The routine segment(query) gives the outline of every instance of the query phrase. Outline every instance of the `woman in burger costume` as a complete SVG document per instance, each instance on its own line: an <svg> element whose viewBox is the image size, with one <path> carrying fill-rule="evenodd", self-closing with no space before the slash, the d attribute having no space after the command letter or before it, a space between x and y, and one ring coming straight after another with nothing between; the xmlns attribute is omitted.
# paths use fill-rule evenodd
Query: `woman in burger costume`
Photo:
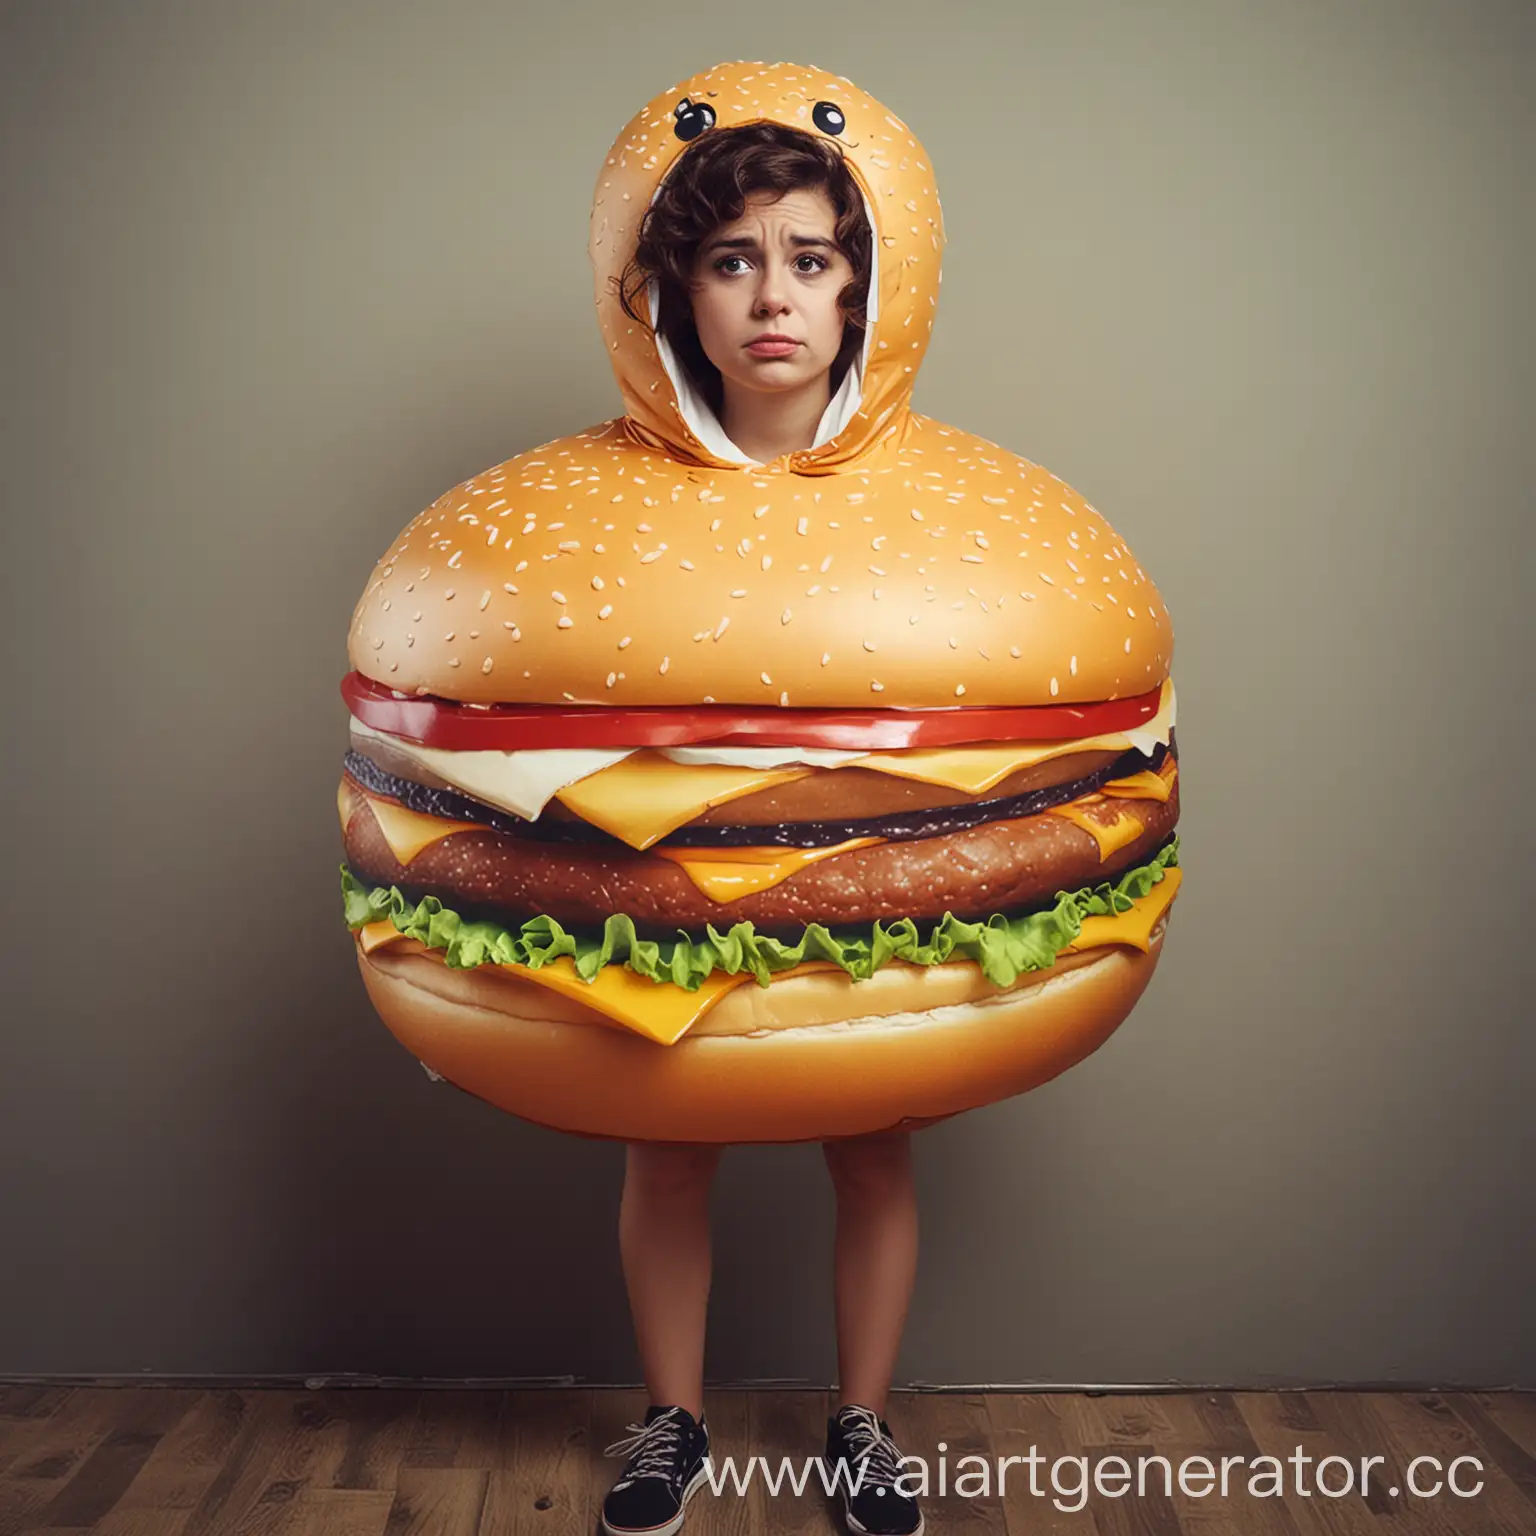
<svg viewBox="0 0 1536 1536"><path fill-rule="evenodd" d="M837 1197L835 1289L841 1400L825 1446L852 1531L908 1534L922 1529L883 1413L915 1275L917 1226L908 1132L1042 1084L1098 1048L1128 1015L1153 974L1179 878L1171 623L1155 585L1101 514L1044 467L911 409L911 390L933 326L944 233L932 166L904 123L844 79L803 66L730 63L701 72L649 103L619 134L597 178L589 237L600 326L624 400L623 416L519 454L448 491L408 525L373 571L349 631L351 743L340 788L345 914L369 996L397 1038L434 1073L527 1120L628 1144L619 1243L650 1403L603 1509L608 1532L673 1532L704 1476L703 1351L711 1262L707 1198L723 1144L821 1140Z"/></svg>
<svg viewBox="0 0 1536 1536"><path fill-rule="evenodd" d="M860 190L831 134L764 121L701 133L661 186L641 226L637 251L620 285L624 312L645 325L648 311L636 296L647 289L659 314L658 338L695 393L687 407L716 450L740 461L763 463L824 443L836 434L856 404L869 284L871 233ZM722 1148L716 1144L629 1143L619 1225L623 1266L651 1406L633 1441L620 1443L631 1458L604 1505L603 1526L612 1533L667 1530L704 1477L703 1358L711 1263L709 1195ZM908 1132L891 1131L822 1143L837 1200L834 1285L841 1405L828 1425L827 1460L863 1470L860 1491L844 1503L851 1530L909 1535L923 1528L917 1501L896 1485L900 1458L883 1414L915 1277L918 1219Z"/></svg>

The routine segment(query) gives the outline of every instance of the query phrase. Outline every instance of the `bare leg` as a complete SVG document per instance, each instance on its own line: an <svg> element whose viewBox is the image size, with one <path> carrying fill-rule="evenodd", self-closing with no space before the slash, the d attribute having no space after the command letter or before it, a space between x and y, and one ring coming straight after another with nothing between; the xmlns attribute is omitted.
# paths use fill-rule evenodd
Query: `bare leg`
<svg viewBox="0 0 1536 1536"><path fill-rule="evenodd" d="M835 1298L841 1402L860 1404L883 1416L916 1273L918 1221L908 1133L898 1131L822 1143L836 1193Z"/></svg>
<svg viewBox="0 0 1536 1536"><path fill-rule="evenodd" d="M722 1147L690 1144L634 1143L627 1146L626 1173L619 1220L620 1248L636 1339L651 1403L681 1405L698 1420L703 1417L703 1359L711 1264L709 1193Z"/></svg>

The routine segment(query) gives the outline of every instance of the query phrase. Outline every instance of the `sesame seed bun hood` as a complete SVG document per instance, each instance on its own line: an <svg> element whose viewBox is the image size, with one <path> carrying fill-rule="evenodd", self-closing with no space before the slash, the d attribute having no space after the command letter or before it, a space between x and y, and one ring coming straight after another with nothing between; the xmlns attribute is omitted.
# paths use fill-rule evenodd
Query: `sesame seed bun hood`
<svg viewBox="0 0 1536 1536"><path fill-rule="evenodd" d="M339 792L345 909L366 989L389 1029L429 1070L518 1116L586 1136L706 1142L822 1139L925 1124L1033 1088L1085 1057L1122 1022L1152 977L1179 882L1171 622L1156 588L1123 540L1078 492L1027 458L913 411L911 393L935 317L944 234L935 178L925 150L895 115L842 78L801 66L727 63L692 77L652 101L621 132L598 175L589 236L599 321L625 414L519 454L448 491L410 522L377 564L353 613L344 694L354 719ZM766 118L838 142L872 227L868 328L809 448L757 464L735 447L661 336L626 315L616 295L645 211L676 161L704 134Z"/></svg>

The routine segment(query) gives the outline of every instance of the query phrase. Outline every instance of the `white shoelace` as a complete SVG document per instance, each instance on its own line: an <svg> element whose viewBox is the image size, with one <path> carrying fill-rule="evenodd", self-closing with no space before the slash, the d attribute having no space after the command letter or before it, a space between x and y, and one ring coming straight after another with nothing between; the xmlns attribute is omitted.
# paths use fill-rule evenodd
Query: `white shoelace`
<svg viewBox="0 0 1536 1536"><path fill-rule="evenodd" d="M854 1408L843 1413L839 1419L854 1463L865 1462L864 1486L892 1486L901 1474L899 1449L894 1440L881 1429L878 1418L870 1409Z"/></svg>
<svg viewBox="0 0 1536 1536"><path fill-rule="evenodd" d="M631 1423L625 1427L631 1432L628 1437L615 1442L604 1450L604 1456L628 1455L635 1452L634 1465L626 1467L626 1480L615 1487L623 1487L641 1478L652 1477L665 1479L671 1477L680 1428L674 1409L670 1409L647 1424Z"/></svg>

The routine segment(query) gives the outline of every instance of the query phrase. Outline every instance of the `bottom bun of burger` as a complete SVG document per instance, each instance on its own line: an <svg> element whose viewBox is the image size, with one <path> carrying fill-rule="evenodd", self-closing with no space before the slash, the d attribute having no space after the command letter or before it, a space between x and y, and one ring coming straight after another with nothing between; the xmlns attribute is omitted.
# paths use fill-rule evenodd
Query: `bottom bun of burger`
<svg viewBox="0 0 1536 1536"><path fill-rule="evenodd" d="M1068 1069L1100 1046L1130 1013L1156 968L1168 917L1165 911L1151 931L1147 952L1119 943L1062 954L1054 965L998 989L969 961L924 967L892 962L858 983L835 967L786 973L764 988L751 979L723 995L678 1042L668 1046L643 1037L581 1003L494 965L455 970L415 941L357 954L373 1006L400 1043L429 1068L468 1092L525 1120L583 1136L631 1141L715 1143L786 1143L912 1129L1027 1091Z"/></svg>

